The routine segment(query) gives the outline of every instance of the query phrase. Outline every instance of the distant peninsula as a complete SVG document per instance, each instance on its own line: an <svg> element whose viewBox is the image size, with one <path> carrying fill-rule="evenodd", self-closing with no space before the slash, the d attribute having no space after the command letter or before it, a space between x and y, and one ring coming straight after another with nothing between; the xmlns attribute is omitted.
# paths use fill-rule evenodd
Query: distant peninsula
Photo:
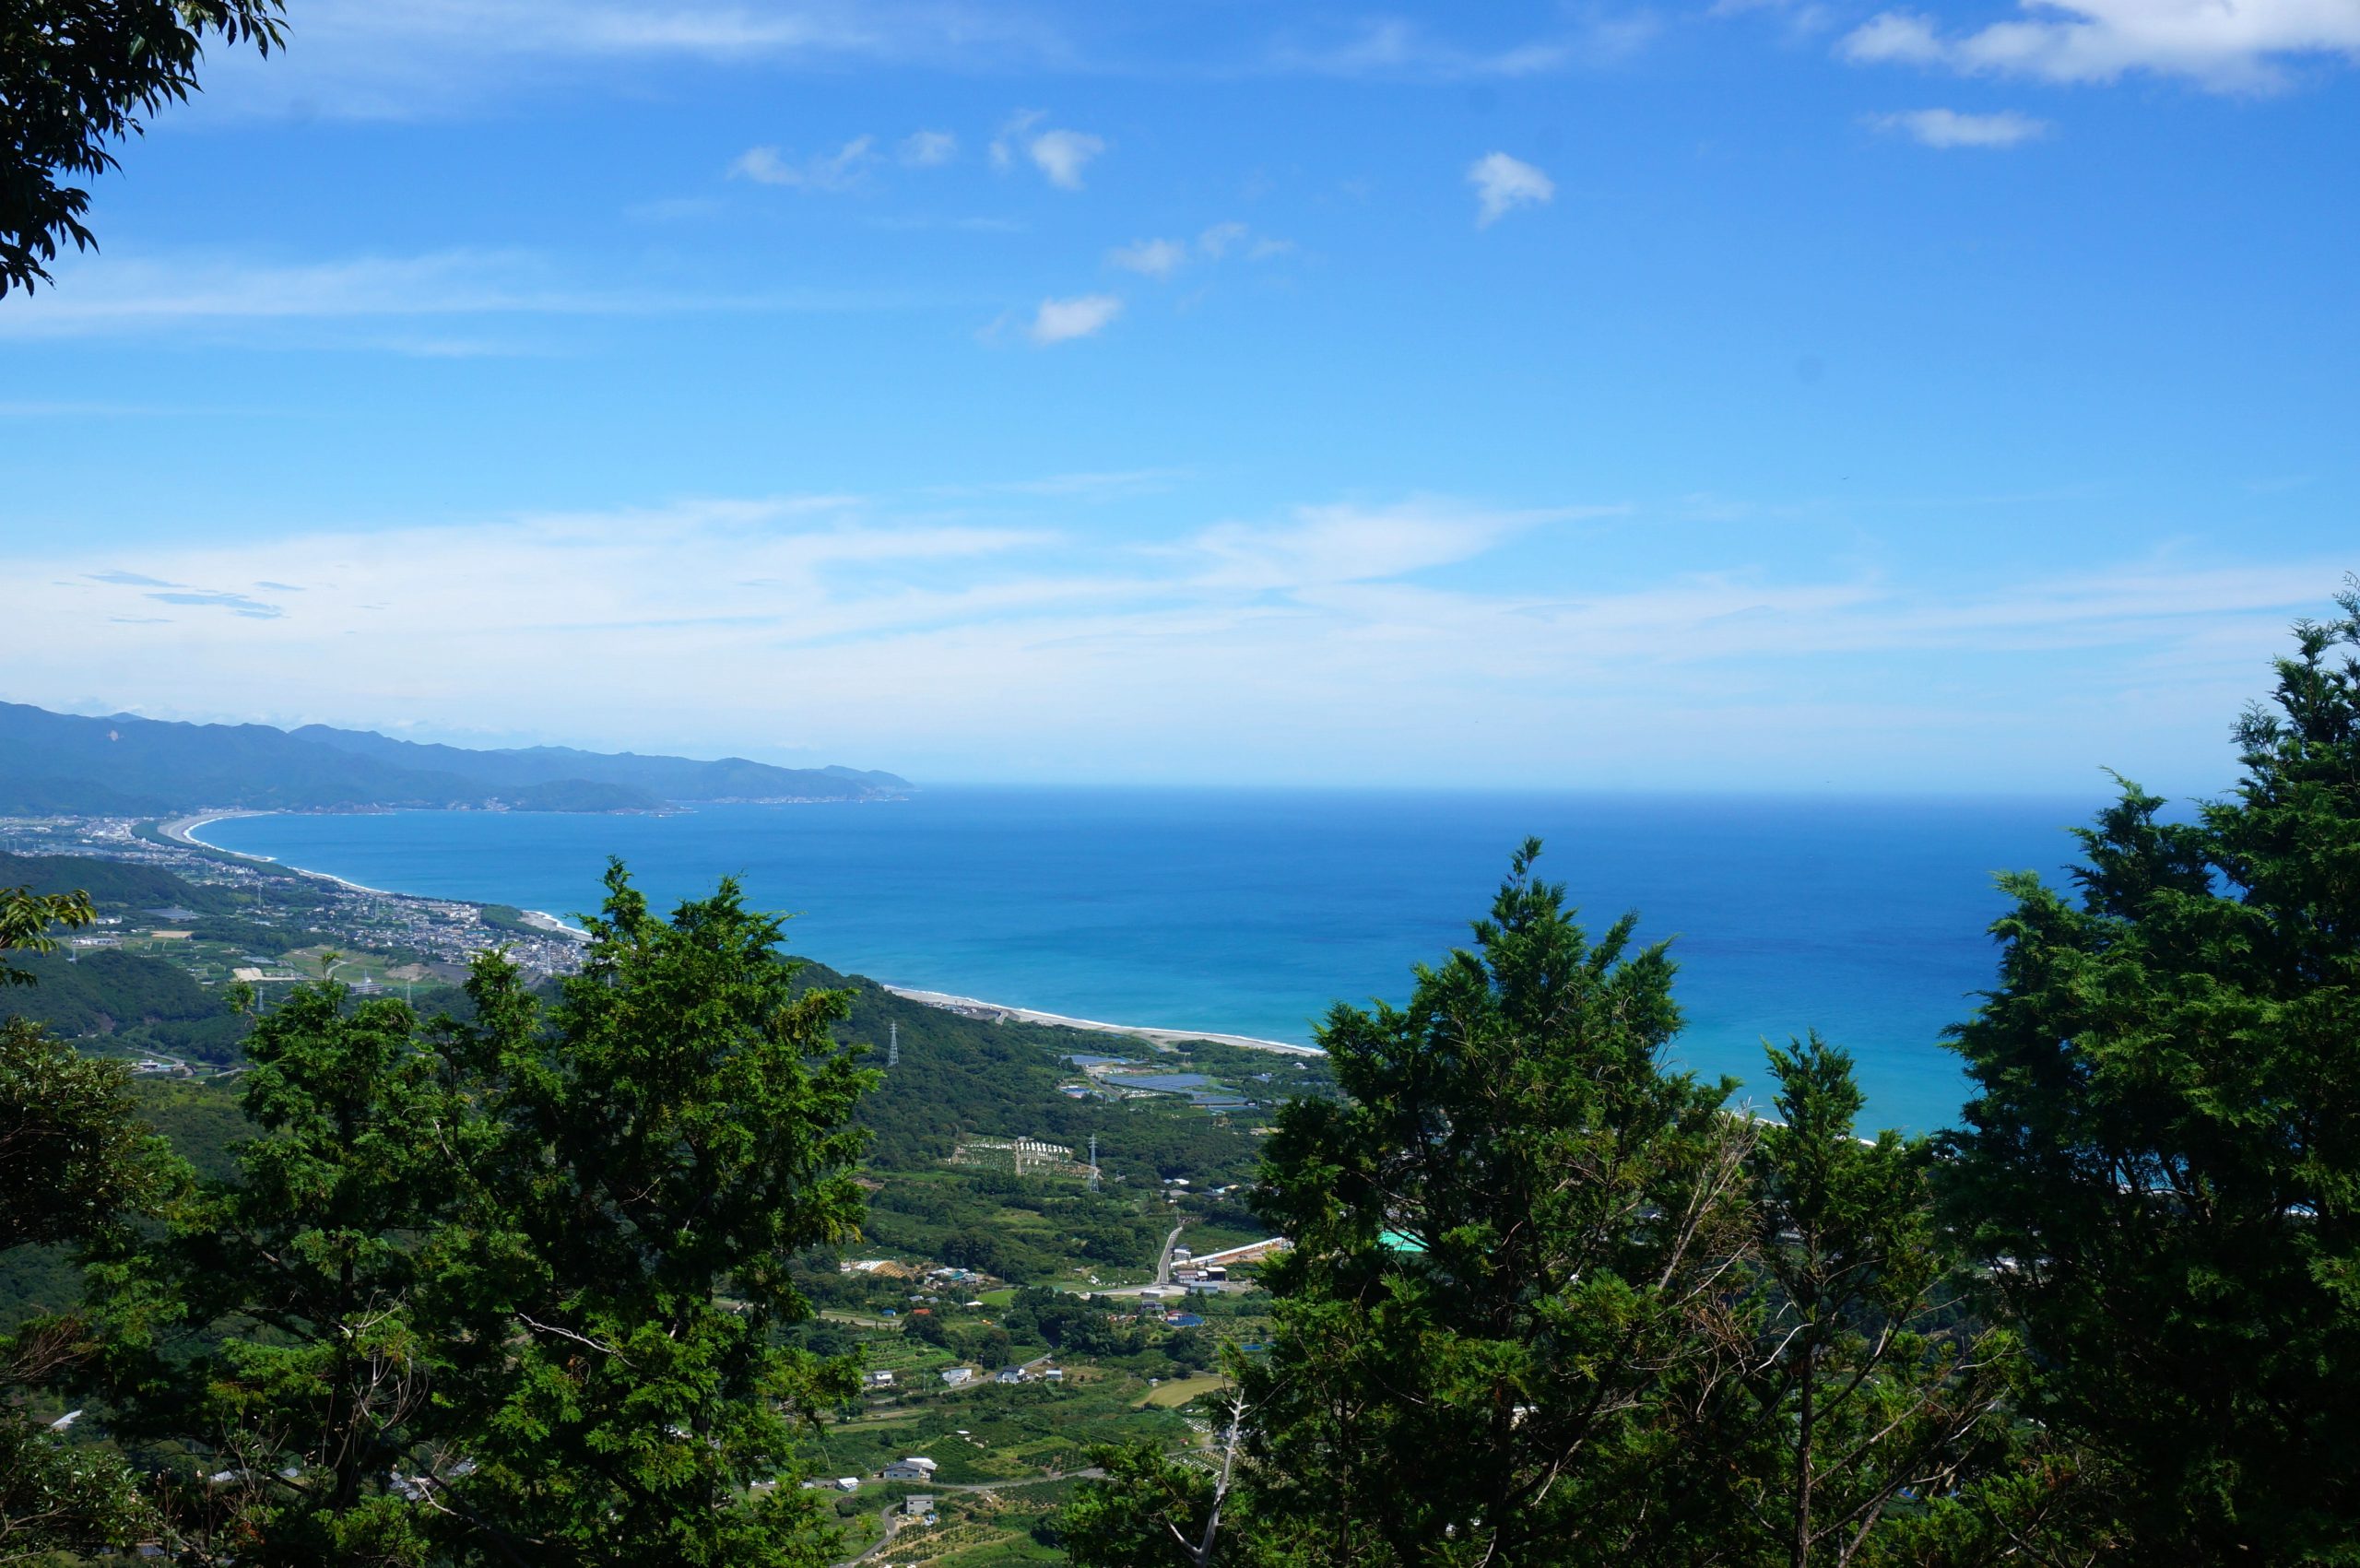
<svg viewBox="0 0 2360 1568"><path fill-rule="evenodd" d="M704 760L630 753L604 754L557 747L481 750L398 740L372 732L308 725L290 731L260 725L195 725L119 715L98 717L61 714L29 705L0 702L0 815L133 816L205 809L343 811L420 808L592 812L655 811L677 806L728 802L859 802L903 797L914 787L892 773L840 767L783 768L736 758Z"/></svg>

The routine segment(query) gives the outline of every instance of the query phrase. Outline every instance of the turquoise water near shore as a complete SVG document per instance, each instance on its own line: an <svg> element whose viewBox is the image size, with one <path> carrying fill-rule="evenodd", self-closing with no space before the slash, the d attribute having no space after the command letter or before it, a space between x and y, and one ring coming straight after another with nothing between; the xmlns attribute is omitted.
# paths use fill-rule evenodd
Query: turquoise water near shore
<svg viewBox="0 0 2360 1568"><path fill-rule="evenodd" d="M888 982L1085 1018L1304 1042L1331 1002L1406 997L1412 966L1464 943L1524 835L1546 840L1541 872L1566 884L1594 932L1635 908L1646 937L1672 937L1688 1027L1676 1050L1685 1066L1761 1082L1761 1043L1814 1028L1855 1053L1873 1122L1925 1132L1954 1121L1964 1081L1940 1038L1995 973L1988 925L2005 907L1990 882L1998 869L2059 870L2074 851L2065 829L2090 817L2093 800L1816 799L1364 792L934 788L899 803L717 807L660 817L442 812L245 818L215 822L199 832L207 843L398 892L513 903L564 915L595 907L606 857L621 855L650 896L666 906L734 874L758 906L794 914L789 947L835 967Z"/></svg>

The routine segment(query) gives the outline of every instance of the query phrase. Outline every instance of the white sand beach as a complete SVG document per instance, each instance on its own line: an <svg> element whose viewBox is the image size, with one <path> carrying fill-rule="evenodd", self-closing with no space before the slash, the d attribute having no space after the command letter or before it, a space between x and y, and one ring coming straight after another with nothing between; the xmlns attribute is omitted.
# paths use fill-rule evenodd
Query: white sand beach
<svg viewBox="0 0 2360 1568"><path fill-rule="evenodd" d="M883 988L903 998L972 1017L1036 1023L1142 1039L1162 1047L1187 1041L1207 1041L1233 1046L1300 1055L1321 1055L1315 1047L1211 1031L1127 1025L1078 1018L1034 1009L1010 1007L957 995L887 984Z"/></svg>

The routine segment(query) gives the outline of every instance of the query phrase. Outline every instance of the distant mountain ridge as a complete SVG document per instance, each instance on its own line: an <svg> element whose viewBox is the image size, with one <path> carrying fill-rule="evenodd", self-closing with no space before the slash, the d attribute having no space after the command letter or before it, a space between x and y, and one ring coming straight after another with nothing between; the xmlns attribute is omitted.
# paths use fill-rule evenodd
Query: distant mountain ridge
<svg viewBox="0 0 2360 1568"><path fill-rule="evenodd" d="M119 715L96 719L0 701L0 814L131 815L218 807L252 809L485 808L571 811L653 810L667 805L737 800L852 801L897 797L914 787L891 773L835 767L791 770L737 758L706 760L632 754L608 755L561 748L482 750L397 740L373 733L310 725L290 732L262 725L194 725Z"/></svg>

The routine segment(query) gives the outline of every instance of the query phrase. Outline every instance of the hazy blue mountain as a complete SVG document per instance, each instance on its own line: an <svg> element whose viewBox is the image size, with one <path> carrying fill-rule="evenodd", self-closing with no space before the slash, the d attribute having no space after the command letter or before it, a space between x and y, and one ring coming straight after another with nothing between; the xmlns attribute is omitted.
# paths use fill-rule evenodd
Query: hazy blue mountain
<svg viewBox="0 0 2360 1568"><path fill-rule="evenodd" d="M643 790L662 799L683 801L856 798L909 791L908 782L890 773L837 767L790 770L732 757L710 761L631 753L601 754L558 747L479 750L395 740L378 734L308 725L290 733L296 737L410 769L439 771L504 786L581 779Z"/></svg>
<svg viewBox="0 0 2360 1568"><path fill-rule="evenodd" d="M292 734L266 725L192 725L118 715L103 719L54 713L29 705L0 703L0 814L69 813L126 815L211 807L252 808L487 808L569 811L653 809L666 803L737 799L861 799L905 793L908 784L892 775L844 769L781 769L738 759L705 761L667 757L609 756L557 748L490 752L396 741L375 734L308 726Z"/></svg>

